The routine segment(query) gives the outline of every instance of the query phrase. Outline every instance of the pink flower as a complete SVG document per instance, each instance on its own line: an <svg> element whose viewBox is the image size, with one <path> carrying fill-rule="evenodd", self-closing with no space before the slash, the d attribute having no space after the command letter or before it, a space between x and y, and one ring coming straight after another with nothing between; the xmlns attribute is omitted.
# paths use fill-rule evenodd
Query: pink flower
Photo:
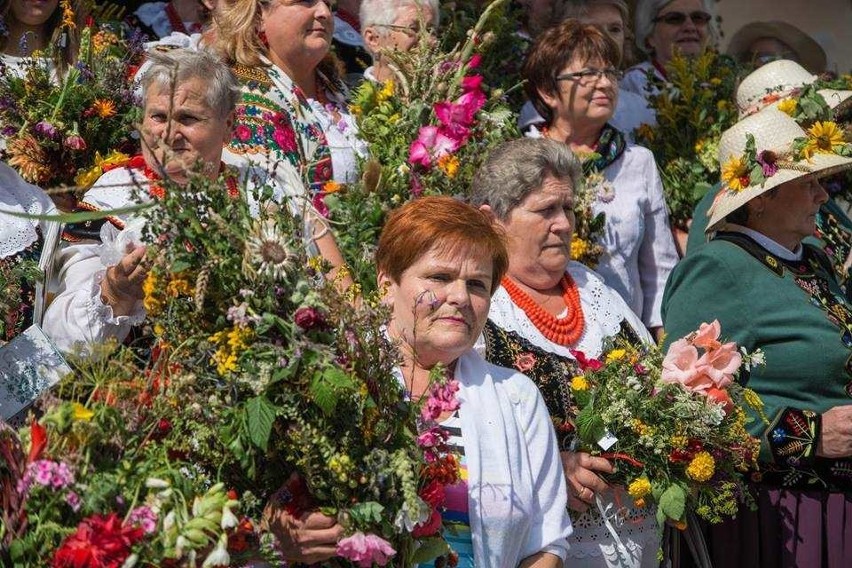
<svg viewBox="0 0 852 568"><path fill-rule="evenodd" d="M474 69L478 67L481 63L482 58L481 54L477 53L473 54L468 62L468 69Z"/></svg>
<svg viewBox="0 0 852 568"><path fill-rule="evenodd" d="M462 90L465 92L476 90L481 90L481 86L484 78L480 75L471 75L463 78L461 84ZM471 58L471 62L478 57L477 64L482 59L478 54ZM469 65L469 68L474 68Z"/></svg>
<svg viewBox="0 0 852 568"><path fill-rule="evenodd" d="M603 363L598 360L593 358L591 359L587 358L584 353L578 350L571 349L570 352L578 362L581 370L586 371L586 370L597 371L603 367Z"/></svg>
<svg viewBox="0 0 852 568"><path fill-rule="evenodd" d="M431 448L445 444L447 439L447 431L440 427L436 426L420 434L417 439L417 444L421 447Z"/></svg>
<svg viewBox="0 0 852 568"><path fill-rule="evenodd" d="M718 320L715 320L711 323L701 323L699 328L696 334L692 340L692 344L696 346L708 350L718 349L722 344L718 341L721 333L721 328Z"/></svg>
<svg viewBox="0 0 852 568"><path fill-rule="evenodd" d="M295 151L297 147L295 133L290 127L281 128L276 126L273 131L273 139L283 152L290 152Z"/></svg>
<svg viewBox="0 0 852 568"><path fill-rule="evenodd" d="M396 553L389 543L376 535L358 532L339 541L337 545L337 555L358 564L362 568L371 568L374 563L380 566L385 566L388 562Z"/></svg>
<svg viewBox="0 0 852 568"><path fill-rule="evenodd" d="M68 148L72 150L82 151L86 149L87 145L85 141L81 136L77 135L71 135L66 137L64 141L64 145Z"/></svg>
<svg viewBox="0 0 852 568"><path fill-rule="evenodd" d="M425 404L421 410L421 416L425 422L429 422L437 420L443 412L453 412L459 408L459 401L454 397L459 388L458 381L453 379L445 382L444 384L435 384L430 387L428 397Z"/></svg>
<svg viewBox="0 0 852 568"><path fill-rule="evenodd" d="M435 126L424 126L419 129L418 134L418 138L411 144L409 152L409 163L422 165L427 168L432 165L432 160L447 154L455 152L461 146L460 141L456 138L449 136L445 129L440 129Z"/></svg>
<svg viewBox="0 0 852 568"><path fill-rule="evenodd" d="M74 512L78 512L81 507L81 500L78 494L73 491L69 491L65 496L65 501Z"/></svg>
<svg viewBox="0 0 852 568"><path fill-rule="evenodd" d="M513 364L517 369L523 373L527 372L533 368L536 362L536 358L532 353L526 352L518 355L515 359Z"/></svg>
<svg viewBox="0 0 852 568"><path fill-rule="evenodd" d="M252 134L251 129L247 126L243 124L239 124L234 130L234 134L237 139L242 142L246 142L251 139Z"/></svg>
<svg viewBox="0 0 852 568"><path fill-rule="evenodd" d="M742 363L742 356L738 351L735 343L731 342L722 345L718 348L707 352L697 361L696 368L703 374L707 376L714 386L721 389L727 387L733 380L733 375L739 368Z"/></svg>
<svg viewBox="0 0 852 568"><path fill-rule="evenodd" d="M127 526L136 526L142 529L145 534L152 534L156 531L157 523L157 514L149 506L141 506L132 510L127 520Z"/></svg>
<svg viewBox="0 0 852 568"><path fill-rule="evenodd" d="M698 352L697 348L685 339L681 339L671 344L662 365L661 381L668 383L679 383L691 390L696 390L696 381L699 379L700 371L696 368L698 360ZM709 382L703 386L705 387L709 386Z"/></svg>

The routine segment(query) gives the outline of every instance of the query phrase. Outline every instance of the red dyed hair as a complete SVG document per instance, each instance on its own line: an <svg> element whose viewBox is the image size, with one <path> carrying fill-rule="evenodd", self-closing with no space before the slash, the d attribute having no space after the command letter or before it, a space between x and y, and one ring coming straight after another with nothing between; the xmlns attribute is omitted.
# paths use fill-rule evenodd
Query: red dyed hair
<svg viewBox="0 0 852 568"><path fill-rule="evenodd" d="M450 197L442 196L427 196L411 201L391 213L381 233L376 254L377 269L398 284L403 273L426 253L434 249L451 254L467 248L477 256L486 256L492 258L492 295L509 267L508 254L503 237L486 214L472 206Z"/></svg>

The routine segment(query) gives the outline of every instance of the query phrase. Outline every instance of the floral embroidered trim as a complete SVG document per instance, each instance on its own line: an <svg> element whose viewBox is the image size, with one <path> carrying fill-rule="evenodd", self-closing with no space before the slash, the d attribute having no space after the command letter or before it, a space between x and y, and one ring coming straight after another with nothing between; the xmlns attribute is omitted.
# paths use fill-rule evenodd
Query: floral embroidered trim
<svg viewBox="0 0 852 568"><path fill-rule="evenodd" d="M767 430L765 436L775 464L796 467L812 467L816 454L816 448L821 430L821 415L811 411L785 407L776 417Z"/></svg>

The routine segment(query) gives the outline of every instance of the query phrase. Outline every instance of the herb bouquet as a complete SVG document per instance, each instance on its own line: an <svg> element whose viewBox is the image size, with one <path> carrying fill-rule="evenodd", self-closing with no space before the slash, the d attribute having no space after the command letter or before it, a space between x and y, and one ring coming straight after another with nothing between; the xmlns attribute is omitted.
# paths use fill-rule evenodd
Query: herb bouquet
<svg viewBox="0 0 852 568"><path fill-rule="evenodd" d="M657 519L661 527L667 521L684 528L688 512L692 512L711 522L719 522L726 516L734 516L741 502L752 504L753 500L745 486L744 473L755 466L760 442L747 433L747 407L762 417L762 404L757 394L734 381L739 369L762 361L760 351L750 355L738 352L735 343L720 343L720 326L716 321L673 343L665 357L653 346L640 351L626 343L612 345L602 360L591 360L577 352L583 374L572 379L572 390L578 409L575 425L581 449L612 460L616 468L608 481L625 486L639 508L651 503L657 503Z"/></svg>
<svg viewBox="0 0 852 568"><path fill-rule="evenodd" d="M136 116L132 86L127 77L127 70L141 53L141 45L131 44L107 27L88 26L81 32L80 61L57 80L48 57L33 57L24 63L21 75L4 70L0 79L0 124L5 141L4 159L26 180L43 188L67 188L82 193L102 174L101 162L112 154L122 150L132 152L136 144L130 136Z"/></svg>
<svg viewBox="0 0 852 568"><path fill-rule="evenodd" d="M728 57L709 50L695 59L676 54L666 66L668 79L665 83L655 79L650 85L659 92L648 97L650 107L656 111L657 126L642 125L636 132L636 142L648 148L653 152L660 170L672 225L686 231L695 205L711 187L719 181L718 147L722 132L734 124L738 118L736 106L733 102L737 75L736 64Z"/></svg>
<svg viewBox="0 0 852 568"><path fill-rule="evenodd" d="M464 42L445 52L424 33L411 52L403 53L394 51L387 54L396 72L394 79L381 84L367 81L356 91L351 109L358 121L360 136L370 145L372 156L362 167L362 183L325 197L332 219L346 228L338 241L358 280L364 286L373 287L372 251L388 210L420 195L463 195L468 191L474 174L490 150L504 140L518 137L516 118L505 103L500 89L489 90L478 70L484 52L494 46L485 28L492 13L506 2L498 0L486 8Z"/></svg>

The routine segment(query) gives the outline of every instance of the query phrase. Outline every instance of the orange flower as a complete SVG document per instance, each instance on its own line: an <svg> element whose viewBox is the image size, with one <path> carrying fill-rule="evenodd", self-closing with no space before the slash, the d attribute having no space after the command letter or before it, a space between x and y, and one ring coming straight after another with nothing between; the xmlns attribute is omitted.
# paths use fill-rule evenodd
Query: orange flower
<svg viewBox="0 0 852 568"><path fill-rule="evenodd" d="M116 114L116 107L113 101L106 99L96 99L92 104L92 109L95 114L104 119L112 117Z"/></svg>
<svg viewBox="0 0 852 568"><path fill-rule="evenodd" d="M324 183L322 187L322 191L328 194L339 192L343 185L339 183L331 180Z"/></svg>

